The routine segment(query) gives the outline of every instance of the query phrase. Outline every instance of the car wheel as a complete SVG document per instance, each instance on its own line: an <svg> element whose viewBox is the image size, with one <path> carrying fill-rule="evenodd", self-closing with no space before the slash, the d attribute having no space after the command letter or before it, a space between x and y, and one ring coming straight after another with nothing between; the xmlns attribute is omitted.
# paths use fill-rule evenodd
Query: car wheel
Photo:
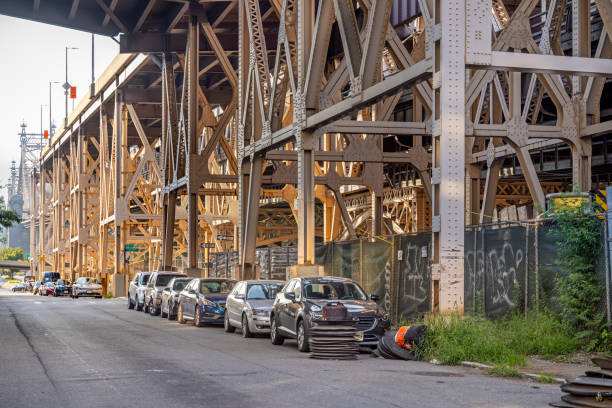
<svg viewBox="0 0 612 408"><path fill-rule="evenodd" d="M298 350L301 352L308 352L309 350L309 345L308 341L309 341L307 333L306 325L304 321L305 320L300 320L298 324L297 333L297 342Z"/></svg>
<svg viewBox="0 0 612 408"><path fill-rule="evenodd" d="M163 311L163 307L160 306L160 317L162 318L166 318L168 315L168 313L164 313Z"/></svg>
<svg viewBox="0 0 612 408"><path fill-rule="evenodd" d="M177 319L178 323L183 324L185 323L185 321L182 310L182 305L179 304L178 308Z"/></svg>
<svg viewBox="0 0 612 408"><path fill-rule="evenodd" d="M135 301L136 309L137 311L141 311L142 310L144 305L139 303L138 300L137 296Z"/></svg>
<svg viewBox="0 0 612 408"><path fill-rule="evenodd" d="M128 294L128 309L132 310L133 308L134 310L134 306L135 306L131 299L131 298Z"/></svg>
<svg viewBox="0 0 612 408"><path fill-rule="evenodd" d="M242 335L244 338L248 338L252 337L252 333L251 333L249 328L248 319L246 313L243 313L242 318Z"/></svg>
<svg viewBox="0 0 612 408"><path fill-rule="evenodd" d="M199 327L203 327L204 325L205 324L200 321L200 307L196 306L196 309L194 317L194 326Z"/></svg>
<svg viewBox="0 0 612 408"><path fill-rule="evenodd" d="M149 313L150 308L148 307L150 306L145 300L144 304L143 309L142 309L144 313Z"/></svg>
<svg viewBox="0 0 612 408"><path fill-rule="evenodd" d="M149 312L151 316L156 316L158 314L156 309L153 303L153 300L151 300L149 304Z"/></svg>
<svg viewBox="0 0 612 408"><path fill-rule="evenodd" d="M169 303L168 306L168 311L167 316L168 320L174 320L175 316L172 312L174 308L172 304L173 303Z"/></svg>
<svg viewBox="0 0 612 408"><path fill-rule="evenodd" d="M277 345L282 345L284 341L284 338L278 331L276 320L274 316L271 317L271 322L270 337L272 344Z"/></svg>
<svg viewBox="0 0 612 408"><path fill-rule="evenodd" d="M232 333L235 332L235 327L231 325L228 314L227 310L226 310L224 318L224 331L228 333Z"/></svg>

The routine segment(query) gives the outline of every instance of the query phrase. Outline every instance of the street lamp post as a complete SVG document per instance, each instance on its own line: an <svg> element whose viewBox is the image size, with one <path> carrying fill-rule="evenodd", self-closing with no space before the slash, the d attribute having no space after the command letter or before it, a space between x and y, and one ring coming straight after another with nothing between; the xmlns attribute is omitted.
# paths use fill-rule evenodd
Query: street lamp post
<svg viewBox="0 0 612 408"><path fill-rule="evenodd" d="M42 150L43 144L43 107L48 106L45 104L41 104L40 107L40 146Z"/></svg>
<svg viewBox="0 0 612 408"><path fill-rule="evenodd" d="M67 126L68 108L68 94L70 87L70 85L68 81L68 50L76 50L79 48L75 47L65 47L65 82L63 85L63 87L65 91L65 115L64 124L65 128Z"/></svg>
<svg viewBox="0 0 612 408"><path fill-rule="evenodd" d="M54 84L58 84L61 82L57 81L50 81L49 84L49 132L50 138L52 135L52 92L51 85Z"/></svg>

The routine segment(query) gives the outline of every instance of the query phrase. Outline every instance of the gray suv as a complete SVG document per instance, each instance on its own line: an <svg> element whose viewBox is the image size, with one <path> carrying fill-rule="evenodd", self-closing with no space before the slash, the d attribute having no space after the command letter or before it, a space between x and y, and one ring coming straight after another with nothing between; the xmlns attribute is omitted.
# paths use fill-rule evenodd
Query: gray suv
<svg viewBox="0 0 612 408"><path fill-rule="evenodd" d="M144 312L149 313L153 316L159 315L161 311L162 293L164 289L173 278L182 277L187 277L187 275L170 271L161 271L157 272L153 272L150 277L144 293Z"/></svg>
<svg viewBox="0 0 612 408"><path fill-rule="evenodd" d="M130 283L128 290L128 308L131 309L142 310L144 303L144 294L147 283L151 274L150 272L140 272L135 275L133 279Z"/></svg>

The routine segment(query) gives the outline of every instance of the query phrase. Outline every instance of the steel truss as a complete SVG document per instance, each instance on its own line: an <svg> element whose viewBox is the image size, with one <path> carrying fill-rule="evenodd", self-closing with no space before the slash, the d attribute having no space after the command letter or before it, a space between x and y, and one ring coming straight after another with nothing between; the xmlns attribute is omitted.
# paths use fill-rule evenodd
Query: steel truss
<svg viewBox="0 0 612 408"><path fill-rule="evenodd" d="M488 221L505 206L525 206L531 216L543 206L546 192L564 190L575 180L582 191L591 190L592 139L612 132L612 123L601 108L607 77L612 77L611 49L612 9L606 0L527 0L422 0L407 21L393 21L394 0L238 0L224 5L193 2L173 6L167 28L146 31L149 9L134 23L116 25L125 17L113 14L111 20L122 33L122 51L149 55L123 54L99 81L98 95L78 108L51 147L43 152L39 180L39 213L33 216L40 253L48 254L39 268L56 268L77 275L132 274L124 259L126 244L138 245L149 269L182 267L195 277L205 274L201 245L210 243L218 250L239 249L241 267L236 277L256 277L255 247L296 242L299 265L314 265L315 240L345 239L424 230L432 230L432 309L446 312L463 309L463 226ZM570 146L571 175L543 181L533 161L533 151ZM507 179L509 157L522 172ZM403 180L395 182L393 171L404 166Z"/></svg>

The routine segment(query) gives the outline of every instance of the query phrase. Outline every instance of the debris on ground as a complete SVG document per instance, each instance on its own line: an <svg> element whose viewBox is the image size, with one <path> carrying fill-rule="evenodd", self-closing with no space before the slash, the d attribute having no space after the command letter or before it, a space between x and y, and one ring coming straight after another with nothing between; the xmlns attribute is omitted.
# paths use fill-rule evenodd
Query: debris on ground
<svg viewBox="0 0 612 408"><path fill-rule="evenodd" d="M580 376L576 378L567 380L565 384L561 385L561 389L565 394L561 397L561 401L550 404L551 406L561 408L588 407L600 408L601 407L612 407L612 358L593 358L592 360L599 369L590 369L585 371L585 375Z"/></svg>
<svg viewBox="0 0 612 408"><path fill-rule="evenodd" d="M379 341L377 350L373 353L377 356L381 356L387 359L418 360L417 350L423 345L426 338L427 327L422 324L417 326L403 326L396 330L388 330L385 334Z"/></svg>

